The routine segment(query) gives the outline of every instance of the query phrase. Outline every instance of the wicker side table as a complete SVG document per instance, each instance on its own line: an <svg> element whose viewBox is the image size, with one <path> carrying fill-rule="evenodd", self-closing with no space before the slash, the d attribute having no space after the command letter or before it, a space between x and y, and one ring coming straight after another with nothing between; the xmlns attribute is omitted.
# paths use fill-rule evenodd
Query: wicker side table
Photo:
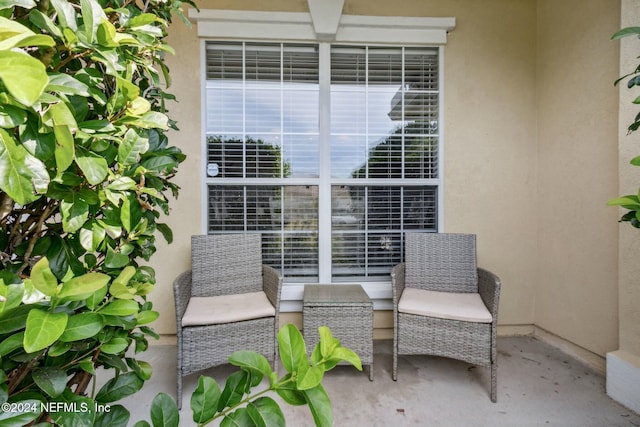
<svg viewBox="0 0 640 427"><path fill-rule="evenodd" d="M341 345L355 351L360 357L363 365L369 365L369 379L373 381L373 304L360 285L305 285L303 304L303 331L309 354L319 339L318 327L325 326L330 328L333 336L341 341Z"/></svg>

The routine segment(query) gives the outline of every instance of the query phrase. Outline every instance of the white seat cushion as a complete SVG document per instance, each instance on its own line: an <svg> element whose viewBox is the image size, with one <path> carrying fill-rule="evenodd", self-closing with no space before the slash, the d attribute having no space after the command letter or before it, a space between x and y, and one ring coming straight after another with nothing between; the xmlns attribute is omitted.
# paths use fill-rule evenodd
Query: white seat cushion
<svg viewBox="0 0 640 427"><path fill-rule="evenodd" d="M275 316L275 309L263 291L239 294L208 297L192 297L189 302L182 319L182 326L197 326L217 324L221 324L240 321Z"/></svg>
<svg viewBox="0 0 640 427"><path fill-rule="evenodd" d="M403 313L427 316L436 318L456 320L480 323L492 323L492 316L486 307L478 293L455 293L424 290L413 288L405 288L398 303L398 311Z"/></svg>

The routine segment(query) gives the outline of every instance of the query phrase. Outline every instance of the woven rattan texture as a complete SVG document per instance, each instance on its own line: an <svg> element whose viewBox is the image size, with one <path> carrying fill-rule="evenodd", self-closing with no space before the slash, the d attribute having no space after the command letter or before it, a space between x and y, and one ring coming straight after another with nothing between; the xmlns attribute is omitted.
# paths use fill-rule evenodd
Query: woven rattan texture
<svg viewBox="0 0 640 427"><path fill-rule="evenodd" d="M339 339L342 346L349 348L359 355L364 365L370 365L373 361L373 320L371 304L358 306L304 306L303 327L305 341L309 354L319 339L318 327L323 326L330 327L333 336Z"/></svg>
<svg viewBox="0 0 640 427"><path fill-rule="evenodd" d="M397 380L398 362L398 355L433 355L453 358L486 367L491 368L491 401L497 402L497 367L496 334L499 299L501 284L497 276L486 270L476 267L475 235L419 233L406 233L406 262L396 265L391 271L394 312L393 380ZM403 313L398 312L398 302L406 286L446 292L479 292L482 299L492 316L492 323L478 323L436 318Z"/></svg>
<svg viewBox="0 0 640 427"><path fill-rule="evenodd" d="M435 291L462 292L477 292L477 279L475 235L453 234L419 233L405 233L405 260L407 265L406 278L407 286Z"/></svg>
<svg viewBox="0 0 640 427"><path fill-rule="evenodd" d="M192 295L196 297L255 292L262 289L262 263L261 234L230 234L228 235L206 235L192 236L192 276L193 284Z"/></svg>

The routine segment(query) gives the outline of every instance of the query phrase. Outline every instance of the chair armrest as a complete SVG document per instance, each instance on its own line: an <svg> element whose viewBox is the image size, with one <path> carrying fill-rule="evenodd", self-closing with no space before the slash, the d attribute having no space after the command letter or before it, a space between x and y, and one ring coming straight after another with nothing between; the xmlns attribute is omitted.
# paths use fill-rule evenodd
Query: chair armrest
<svg viewBox="0 0 640 427"><path fill-rule="evenodd" d="M391 276L392 284L392 294L394 309L396 308L400 297L405 287L405 262L398 264L392 268Z"/></svg>
<svg viewBox="0 0 640 427"><path fill-rule="evenodd" d="M174 295L177 327L180 328L182 318L187 307L191 294L192 281L191 270L187 270L176 277L173 284Z"/></svg>
<svg viewBox="0 0 640 427"><path fill-rule="evenodd" d="M262 267L263 283L263 289L271 303L276 308L276 312L278 312L280 308L280 304L282 283L282 279L278 272L273 268L264 264Z"/></svg>
<svg viewBox="0 0 640 427"><path fill-rule="evenodd" d="M478 286L480 295L488 310L490 311L495 322L497 321L498 309L501 286L501 282L498 276L487 270L478 267Z"/></svg>

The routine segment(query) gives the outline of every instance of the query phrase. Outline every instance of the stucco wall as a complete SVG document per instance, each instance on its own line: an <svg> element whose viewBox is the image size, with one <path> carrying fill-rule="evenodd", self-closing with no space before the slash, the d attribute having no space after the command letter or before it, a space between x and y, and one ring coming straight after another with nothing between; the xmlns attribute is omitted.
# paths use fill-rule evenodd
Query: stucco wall
<svg viewBox="0 0 640 427"><path fill-rule="evenodd" d="M601 117L603 90L592 94L590 86L575 84L575 91L567 91L545 71L576 65L571 61L562 62L553 45L567 41L562 32L549 38L539 36L540 29L553 30L553 1L519 0L407 0L400 2L346 0L343 13L391 16L453 16L458 21L445 46L444 197L445 231L478 233L479 264L500 274L503 284L499 325L530 325L543 318L545 328L574 340L584 347L602 353L615 347L609 338L615 319L602 322L605 314L611 318L617 303L610 298L611 284L615 285L615 209L603 207L605 200L616 194L615 141L613 154L605 146L615 129L592 122ZM171 28L169 41L178 52L168 60L174 79L172 89L180 101L172 107L172 117L178 121L181 131L172 135L172 142L181 147L188 157L176 180L183 189L168 221L174 230L175 242L169 247L160 245L154 261L159 283L152 299L163 314L154 327L161 333L174 333L174 318L171 282L175 276L189 265L190 236L203 231L200 116L200 46L195 31L176 21ZM605 88L611 89L609 56L603 44L614 50L609 38L610 1L599 0L584 20L591 28L606 20L604 42L592 38L598 49L578 57L581 72L593 80L603 79ZM557 115L566 111L572 115L578 105L596 129L582 130L578 123L566 130L551 111L545 117L552 138L539 147L538 105L541 99L552 101L553 90L537 90L539 73L563 95L553 104ZM201 8L306 11L305 0L243 1L210 0L198 3ZM547 43L554 53L537 67L540 43ZM540 285L544 261L553 264L553 275L545 275L548 284ZM582 254L569 259L578 263L576 268L561 262L567 250ZM557 260L547 254L549 236L554 236ZM580 333L584 330L603 329L604 337ZM554 302L543 289L568 289L553 294ZM533 303L542 298L549 314ZM575 36L580 45L594 45ZM543 203L542 198L552 194L553 198ZM561 179L557 189L553 179ZM538 15L547 20L542 26ZM570 53L575 44L567 43ZM574 203L563 203L567 196ZM557 314L569 310L572 314Z"/></svg>
<svg viewBox="0 0 640 427"><path fill-rule="evenodd" d="M619 27L620 11L618 2L603 0L544 0L538 2L537 60L539 177L538 193L539 271L535 304L535 323L545 329L601 355L617 347L617 209L606 206L606 200L617 196L617 114L618 94L613 84L618 75L618 45L609 38Z"/></svg>

